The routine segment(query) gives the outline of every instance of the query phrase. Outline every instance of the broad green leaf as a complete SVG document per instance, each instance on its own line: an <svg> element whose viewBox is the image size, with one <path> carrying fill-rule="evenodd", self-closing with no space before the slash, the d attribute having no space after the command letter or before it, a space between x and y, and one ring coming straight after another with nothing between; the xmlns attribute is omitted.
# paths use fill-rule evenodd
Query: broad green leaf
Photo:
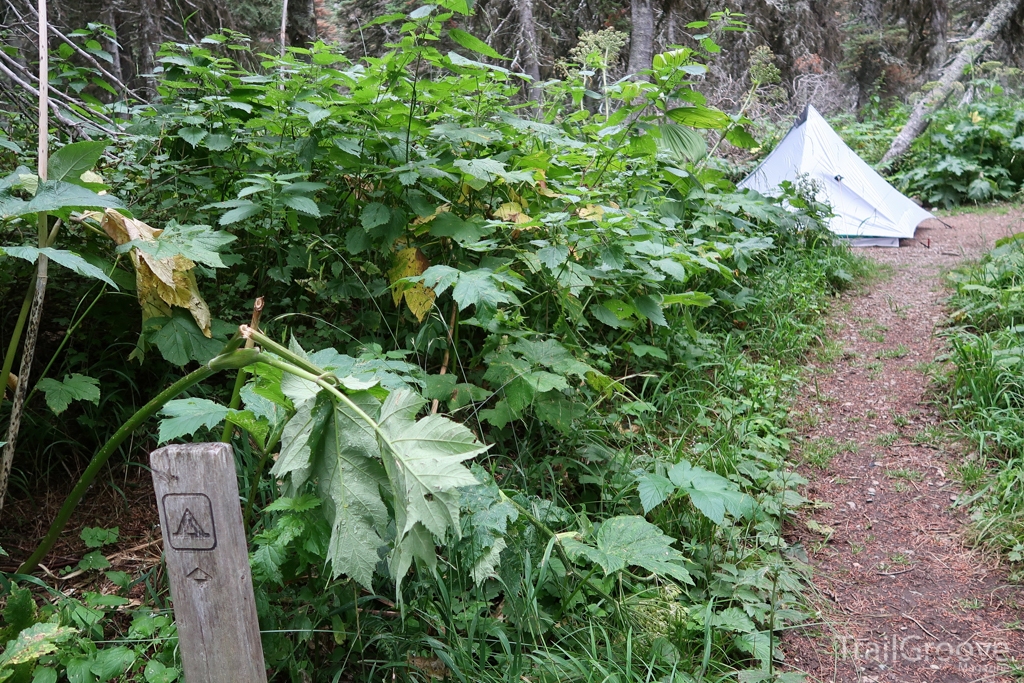
<svg viewBox="0 0 1024 683"><path fill-rule="evenodd" d="M660 126L661 140L663 148L670 152L678 158L691 162L696 161L704 157L707 151L706 142L702 136L689 128L676 124L669 123Z"/></svg>
<svg viewBox="0 0 1024 683"><path fill-rule="evenodd" d="M756 502L748 495L739 491L736 484L717 474L695 466L684 460L673 466L668 472L669 478L680 490L688 495L693 505L709 519L717 524L722 524L726 511L736 517L747 515L754 509Z"/></svg>
<svg viewBox="0 0 1024 683"><path fill-rule="evenodd" d="M46 403L51 410L58 415L65 411L73 401L80 400L98 404L100 397L99 382L94 378L76 373L66 376L61 383L51 378L45 378L38 383L38 388L44 392Z"/></svg>
<svg viewBox="0 0 1024 683"><path fill-rule="evenodd" d="M323 432L331 407L328 400L317 402L314 396L298 404L295 413L285 426L281 441L281 451L271 471L274 476L280 479L287 479L286 495L297 495L309 478L314 459L319 452L318 447L322 440Z"/></svg>
<svg viewBox="0 0 1024 683"><path fill-rule="evenodd" d="M13 172L0 180L0 192L7 192L12 189L24 190L31 194L35 194L39 183L39 177L27 167L19 165Z"/></svg>
<svg viewBox="0 0 1024 683"><path fill-rule="evenodd" d="M449 51L446 55L453 67L464 67L479 70L491 71L508 75L510 71L503 67L469 59L453 51ZM455 71L458 73L458 69L451 69Z"/></svg>
<svg viewBox="0 0 1024 683"><path fill-rule="evenodd" d="M485 42L461 29L453 28L448 31L449 37L455 42L461 46L469 50L493 59L504 60L508 60Z"/></svg>
<svg viewBox="0 0 1024 683"><path fill-rule="evenodd" d="M206 137L204 141L204 147L213 151L226 151L231 148L233 144L233 140L231 136L223 134L211 134Z"/></svg>
<svg viewBox="0 0 1024 683"><path fill-rule="evenodd" d="M152 318L147 321L151 326L162 325L158 331L146 333L149 341L155 344L165 360L175 365L183 366L191 361L206 362L218 355L223 347L223 342L205 337L203 333L189 314L180 309L174 309L170 318Z"/></svg>
<svg viewBox="0 0 1024 683"><path fill-rule="evenodd" d="M532 364L544 366L556 373L564 375L574 375L582 379L586 378L587 374L596 372L593 367L576 359L567 348L554 339L544 339L540 341L535 341L527 339L520 339L510 348Z"/></svg>
<svg viewBox="0 0 1024 683"><path fill-rule="evenodd" d="M662 310L661 303L656 299L649 295L642 295L635 298L633 302L638 313L650 320L654 324L663 327L668 327L667 321Z"/></svg>
<svg viewBox="0 0 1024 683"><path fill-rule="evenodd" d="M5 650L0 656L0 666L11 666L34 661L57 650L57 644L69 638L78 633L75 629L50 622L41 622L19 632L16 639L9 641Z"/></svg>
<svg viewBox="0 0 1024 683"><path fill-rule="evenodd" d="M737 607L729 607L715 614L712 619L712 625L727 631L738 633L751 633L757 631L757 627L747 614Z"/></svg>
<svg viewBox="0 0 1024 683"><path fill-rule="evenodd" d="M666 500L676 489L675 485L667 478L657 474L644 472L637 475L638 492L641 504L646 514Z"/></svg>
<svg viewBox="0 0 1024 683"><path fill-rule="evenodd" d="M348 405L340 402L334 405L322 437L322 454L316 459L313 470L325 513L331 524L331 536L327 554L334 576L346 574L371 591L373 572L378 560L378 549L384 545L383 536L388 525L389 515L379 493L382 486L386 488L387 479L380 461L376 435L368 424ZM349 396L365 414L374 415L379 407L378 401L368 392L358 392Z"/></svg>
<svg viewBox="0 0 1024 683"><path fill-rule="evenodd" d="M3 613L4 620L7 632L12 634L28 628L36 621L37 607L30 590L12 584Z"/></svg>
<svg viewBox="0 0 1024 683"><path fill-rule="evenodd" d="M455 390L457 379L456 375L452 374L447 374L443 375L428 375L425 379L426 384L423 393L424 397L428 399L449 400Z"/></svg>
<svg viewBox="0 0 1024 683"><path fill-rule="evenodd" d="M113 544L117 542L119 535L119 527L108 528L92 527L84 527L80 534L80 537L88 548L99 548L105 545Z"/></svg>
<svg viewBox="0 0 1024 683"><path fill-rule="evenodd" d="M489 158L482 158L480 159L459 159L454 162L455 167L458 168L468 175L488 183L493 183L496 179L505 175L505 163Z"/></svg>
<svg viewBox="0 0 1024 683"><path fill-rule="evenodd" d="M224 231L215 230L207 225L181 225L172 220L155 239L136 239L121 245L116 249L120 253L125 253L133 248L137 248L151 255L158 261L178 255L214 268L226 268L219 252L224 246L234 241L236 237Z"/></svg>
<svg viewBox="0 0 1024 683"><path fill-rule="evenodd" d="M263 205L249 200L239 200L236 206L225 213L221 217L218 221L220 225L228 225L236 223L259 214L263 209Z"/></svg>
<svg viewBox="0 0 1024 683"><path fill-rule="evenodd" d="M463 127L456 123L443 123L432 126L431 135L441 137L456 143L473 143L485 145L500 141L503 137L500 131L481 127Z"/></svg>
<svg viewBox="0 0 1024 683"><path fill-rule="evenodd" d="M185 436L192 436L202 427L212 429L221 423L231 412L229 408L209 400L201 398L188 398L169 400L161 410L159 414L167 416L160 421L158 432L158 443L162 443Z"/></svg>
<svg viewBox="0 0 1024 683"><path fill-rule="evenodd" d="M436 561L432 542L426 547L422 529L439 538L444 538L449 528L460 536L458 488L480 483L462 463L489 448L479 443L469 429L435 413L416 422L415 416L425 401L409 391L400 390L391 393L381 408L380 427L381 452L393 490L397 536L392 561L393 574L399 585L413 557L430 564Z"/></svg>
<svg viewBox="0 0 1024 683"><path fill-rule="evenodd" d="M208 135L208 131L195 127L187 127L179 130L177 135L187 142L194 148L198 146L201 141Z"/></svg>
<svg viewBox="0 0 1024 683"><path fill-rule="evenodd" d="M518 299L512 293L499 288L499 285L521 289L517 282L509 276L500 275L486 268L475 269L467 272L462 272L448 266L439 265L428 268L423 274L422 279L424 286L431 288L438 296L452 286L452 295L460 310L464 310L471 305L493 309L502 303L518 303Z"/></svg>
<svg viewBox="0 0 1024 683"><path fill-rule="evenodd" d="M671 276L680 282L686 282L690 275L685 266L674 259L665 258L656 260L650 262L651 265Z"/></svg>
<svg viewBox="0 0 1024 683"><path fill-rule="evenodd" d="M567 261L569 254L569 248L564 245L555 245L542 248L535 253L540 262L553 272L555 272Z"/></svg>
<svg viewBox="0 0 1024 683"><path fill-rule="evenodd" d="M554 427L565 434L572 434L575 421L584 417L587 412L587 406L577 401L568 400L562 393L555 391L548 391L537 396L532 405L534 413L538 419Z"/></svg>
<svg viewBox="0 0 1024 683"><path fill-rule="evenodd" d="M130 649L124 646L105 647L97 651L92 665L90 669L100 682L109 681L125 673L135 661L135 653Z"/></svg>
<svg viewBox="0 0 1024 683"><path fill-rule="evenodd" d="M662 302L665 306L677 304L688 306L706 307L715 302L714 298L707 294L702 292L688 292L684 293L665 295Z"/></svg>
<svg viewBox="0 0 1024 683"><path fill-rule="evenodd" d="M621 318L612 310L602 304L592 304L588 309L595 318L606 325L615 329L629 328L633 326L633 323L627 319L625 320Z"/></svg>
<svg viewBox="0 0 1024 683"><path fill-rule="evenodd" d="M10 256L35 263L40 254L45 255L48 259L85 277L97 279L117 289L117 285L101 270L85 261L82 257L70 251L47 248L40 249L35 247L3 247L0 251Z"/></svg>
<svg viewBox="0 0 1024 683"><path fill-rule="evenodd" d="M470 573L475 583L479 584L496 574L501 552L506 547L505 536L508 531L508 525L518 518L519 514L514 505L503 496L488 472L475 464L471 471L483 484L462 488L460 492L461 509L468 513L461 517L462 538L457 547L467 566L471 567Z"/></svg>
<svg viewBox="0 0 1024 683"><path fill-rule="evenodd" d="M111 195L100 195L86 188L68 182L53 180L48 180L41 183L35 196L26 203L18 215L23 215L40 212L66 213L66 210L74 209L78 210L93 208L123 208L123 204L118 198Z"/></svg>
<svg viewBox="0 0 1024 683"><path fill-rule="evenodd" d="M437 6L432 4L428 4L419 7L408 14L408 18L412 20L416 20L424 18L431 14Z"/></svg>
<svg viewBox="0 0 1024 683"><path fill-rule="evenodd" d="M362 209L360 216L361 223L364 229L368 231L374 228L387 223L390 221L390 211L386 206L378 202L371 202Z"/></svg>
<svg viewBox="0 0 1024 683"><path fill-rule="evenodd" d="M667 111L666 115L677 123L695 128L724 130L732 123L728 116L722 111L701 105L696 105L675 108Z"/></svg>
<svg viewBox="0 0 1024 683"><path fill-rule="evenodd" d="M448 237L460 244L471 244L478 241L483 237L493 231L493 228L489 228L476 220L464 220L450 212L441 212L429 225L430 236L439 237Z"/></svg>
<svg viewBox="0 0 1024 683"><path fill-rule="evenodd" d="M180 673L178 669L172 667L168 667L156 659L150 659L146 664L144 671L145 679L147 683L173 683L179 679Z"/></svg>
<svg viewBox="0 0 1024 683"><path fill-rule="evenodd" d="M57 683L58 679L57 671L55 669L48 667L41 667L37 666L33 671L33 677L31 683Z"/></svg>
<svg viewBox="0 0 1024 683"><path fill-rule="evenodd" d="M661 349L657 347L629 342L625 342L625 344L638 358L642 358L646 356L651 356L663 360L668 360L668 355Z"/></svg>
<svg viewBox="0 0 1024 683"><path fill-rule="evenodd" d="M605 520L597 534L595 547L572 538L561 541L570 557L585 557L603 568L606 576L632 566L638 566L658 575L672 577L684 583L693 583L682 563L685 559L682 553L672 547L673 539L661 532L659 528L638 516L620 516Z"/></svg>
<svg viewBox="0 0 1024 683"><path fill-rule="evenodd" d="M103 151L109 146L110 142L105 140L87 141L89 140L69 144L54 153L49 157L47 172L48 180L55 181L66 181L74 183L80 179L82 174L92 169L102 155Z"/></svg>
<svg viewBox="0 0 1024 683"><path fill-rule="evenodd" d="M758 147L759 144L755 138L741 126L733 126L726 134L726 140L735 146L745 149L752 149Z"/></svg>
<svg viewBox="0 0 1024 683"><path fill-rule="evenodd" d="M319 218L321 214L315 201L309 197L298 195L283 194L281 200L283 204L304 214Z"/></svg>

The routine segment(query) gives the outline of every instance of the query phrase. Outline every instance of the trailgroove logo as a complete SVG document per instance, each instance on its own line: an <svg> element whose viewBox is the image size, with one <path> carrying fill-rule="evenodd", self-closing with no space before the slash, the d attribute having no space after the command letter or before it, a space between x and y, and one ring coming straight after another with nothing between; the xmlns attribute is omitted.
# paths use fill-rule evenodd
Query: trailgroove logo
<svg viewBox="0 0 1024 683"><path fill-rule="evenodd" d="M980 641L971 639L963 642L934 641L918 635L902 636L893 635L890 639L876 640L843 637L839 639L842 649L842 657L857 660L865 660L880 664L892 665L898 662L948 663L953 662L986 661L1005 661L1010 654L1010 644L1004 641Z"/></svg>

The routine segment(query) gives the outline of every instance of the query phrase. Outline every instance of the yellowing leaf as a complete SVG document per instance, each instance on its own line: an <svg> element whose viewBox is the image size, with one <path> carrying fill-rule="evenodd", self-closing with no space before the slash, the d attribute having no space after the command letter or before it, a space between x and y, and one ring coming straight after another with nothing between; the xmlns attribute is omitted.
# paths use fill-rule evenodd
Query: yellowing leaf
<svg viewBox="0 0 1024 683"><path fill-rule="evenodd" d="M498 219L519 224L530 222L531 218L526 214L522 206L517 202L508 202L501 205L498 209L494 211L494 217Z"/></svg>
<svg viewBox="0 0 1024 683"><path fill-rule="evenodd" d="M423 322L427 314L432 309L435 296L433 290L425 287L420 283L416 283L404 291L405 301L409 309L415 316L419 322Z"/></svg>
<svg viewBox="0 0 1024 683"><path fill-rule="evenodd" d="M416 317L418 321L422 322L432 307L435 296L434 291L426 287L421 283L410 284L398 282L404 278L420 275L430 266L430 262L418 248L406 248L396 252L394 264L388 272L388 276L393 288L393 299L396 306L400 305L403 297L409 309Z"/></svg>
<svg viewBox="0 0 1024 683"><path fill-rule="evenodd" d="M418 217L412 221L412 225L419 225L428 223L442 213L451 211L451 203L447 203L437 207L433 214L426 216Z"/></svg>
<svg viewBox="0 0 1024 683"><path fill-rule="evenodd" d="M578 214L582 219L596 221L602 219L604 214L604 209L600 206L589 204L578 209Z"/></svg>
<svg viewBox="0 0 1024 683"><path fill-rule="evenodd" d="M159 259L139 248L131 249L130 256L136 271L138 297L144 321L152 317L171 317L173 306L188 309L197 324L207 338L211 337L211 315L207 304L199 292L193 271L196 263L181 255ZM163 231L136 219L127 217L113 209L108 209L102 214L92 212L86 215L100 222L105 233L119 245L136 240L151 242L158 240Z"/></svg>
<svg viewBox="0 0 1024 683"><path fill-rule="evenodd" d="M977 124L981 122L983 118L977 111L971 112L971 117L972 123Z"/></svg>

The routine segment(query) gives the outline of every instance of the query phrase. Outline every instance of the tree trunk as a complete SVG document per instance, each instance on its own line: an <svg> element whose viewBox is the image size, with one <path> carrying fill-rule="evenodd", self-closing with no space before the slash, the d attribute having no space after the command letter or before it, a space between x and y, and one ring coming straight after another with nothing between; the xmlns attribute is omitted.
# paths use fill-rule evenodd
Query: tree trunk
<svg viewBox="0 0 1024 683"><path fill-rule="evenodd" d="M881 164L886 165L906 152L915 139L927 126L929 116L942 105L951 92L955 84L962 76L966 67L981 55L998 32L1014 12L1022 0L999 0L982 24L971 37L949 67L944 70L941 77L935 87L920 99L914 107L906 124L894 140L890 148L882 158Z"/></svg>
<svg viewBox="0 0 1024 683"><path fill-rule="evenodd" d="M529 96L532 101L541 102L542 92L538 85L540 81L539 58L537 39L536 25L533 13L533 0L518 0L517 7L519 21L524 70L527 75L532 79L529 92Z"/></svg>
<svg viewBox="0 0 1024 683"><path fill-rule="evenodd" d="M865 0L860 7L858 19L864 33L859 38L860 45L856 81L858 89L857 103L856 107L859 113L868 103L871 95L877 86L881 75L886 48L881 18L881 9L879 0Z"/></svg>
<svg viewBox="0 0 1024 683"><path fill-rule="evenodd" d="M654 8L652 0L630 0L632 30L630 44L628 71L630 75L652 67L655 26Z"/></svg>
<svg viewBox="0 0 1024 683"><path fill-rule="evenodd" d="M287 36L289 44L294 47L307 48L317 39L317 27L314 0L289 0L287 7Z"/></svg>
<svg viewBox="0 0 1024 683"><path fill-rule="evenodd" d="M288 16L288 12L289 0L283 0L281 15L279 42L280 55L283 57L285 54L287 46L287 28L288 24L287 20Z"/></svg>
<svg viewBox="0 0 1024 683"><path fill-rule="evenodd" d="M936 0L933 4L930 20L930 32L933 43L927 54L928 61L927 66L930 80L937 80L941 74L941 69L947 58L947 27L949 15L949 8L946 0Z"/></svg>

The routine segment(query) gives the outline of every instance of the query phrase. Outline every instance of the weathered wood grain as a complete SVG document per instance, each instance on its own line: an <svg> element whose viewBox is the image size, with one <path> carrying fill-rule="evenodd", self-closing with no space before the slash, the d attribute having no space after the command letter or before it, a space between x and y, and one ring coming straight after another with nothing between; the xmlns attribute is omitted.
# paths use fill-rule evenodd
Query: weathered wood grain
<svg viewBox="0 0 1024 683"><path fill-rule="evenodd" d="M267 679L258 625L232 449L223 442L167 446L151 453L150 461L164 542L164 548L186 683L265 683Z"/></svg>

